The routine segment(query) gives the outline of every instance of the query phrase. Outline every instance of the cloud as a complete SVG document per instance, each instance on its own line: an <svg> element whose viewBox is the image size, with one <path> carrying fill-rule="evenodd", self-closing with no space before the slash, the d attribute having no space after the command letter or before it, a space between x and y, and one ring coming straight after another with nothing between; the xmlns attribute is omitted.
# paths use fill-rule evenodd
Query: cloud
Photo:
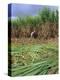
<svg viewBox="0 0 60 80"><path fill-rule="evenodd" d="M12 17L23 16L32 15L35 16L33 15L37 15L38 11L39 11L46 6L38 5L26 4L9 4L8 7L8 13L9 15L7 16ZM57 7L55 6L47 6L52 10L57 9Z"/></svg>

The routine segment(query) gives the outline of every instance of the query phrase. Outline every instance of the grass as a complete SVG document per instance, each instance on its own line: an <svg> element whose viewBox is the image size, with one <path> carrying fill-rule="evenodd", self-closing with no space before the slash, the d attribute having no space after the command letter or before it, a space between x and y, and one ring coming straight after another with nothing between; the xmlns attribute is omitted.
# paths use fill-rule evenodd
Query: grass
<svg viewBox="0 0 60 80"><path fill-rule="evenodd" d="M52 74L56 74L58 71L58 45L54 42L47 42L49 43L36 44L38 43L34 44L19 44L21 43L18 44L12 43L12 49L11 47L12 53L11 51L12 59L12 65L11 72L11 76L17 76L17 75L21 76L32 75L37 75ZM9 70L10 72L10 67Z"/></svg>

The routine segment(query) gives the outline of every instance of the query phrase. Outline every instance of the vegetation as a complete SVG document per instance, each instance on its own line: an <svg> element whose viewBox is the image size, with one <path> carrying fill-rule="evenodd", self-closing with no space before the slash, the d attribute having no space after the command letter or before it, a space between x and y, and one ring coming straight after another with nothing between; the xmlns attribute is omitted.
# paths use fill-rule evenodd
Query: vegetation
<svg viewBox="0 0 60 80"><path fill-rule="evenodd" d="M46 39L47 38L53 37L54 38L58 36L58 10L54 11L53 11L46 7L47 8L42 9L44 10L39 11L37 15L35 16L31 16L19 17L13 20L11 20L12 26L13 27L10 26L12 30L11 34L12 32L12 39L14 36L14 38L18 37L16 38L26 37L30 37L30 33L35 30L37 31L39 36L38 35L39 39L42 38ZM10 24L10 19L9 22Z"/></svg>
<svg viewBox="0 0 60 80"><path fill-rule="evenodd" d="M12 59L11 60L12 64L11 67L12 65L11 72L11 76L15 76L20 75L20 76L31 75L46 74L54 74L58 73L58 47L56 43L55 42L53 43L54 42L50 42L46 44L42 43L44 44L31 44L25 45L21 44L15 45L17 44L12 43L12 53L11 51ZM10 71L10 68L9 69Z"/></svg>
<svg viewBox="0 0 60 80"><path fill-rule="evenodd" d="M8 51L9 54L8 55L9 58L8 59L9 67L8 65L9 69L8 67L9 74L11 74L11 76L15 76L20 75L20 76L33 75L39 75L40 73L40 75L44 74L42 75L47 74L54 74L58 73L58 10L53 11L46 7L47 8L45 8L38 12L39 13L35 16L29 16L19 17L13 20L10 20L9 18L8 25L10 29L11 27L11 41L9 42ZM32 30L33 32L34 30L38 33L38 37L36 39L32 38L30 38ZM8 34L8 36L10 40L10 36ZM16 39L17 37L17 41Z"/></svg>

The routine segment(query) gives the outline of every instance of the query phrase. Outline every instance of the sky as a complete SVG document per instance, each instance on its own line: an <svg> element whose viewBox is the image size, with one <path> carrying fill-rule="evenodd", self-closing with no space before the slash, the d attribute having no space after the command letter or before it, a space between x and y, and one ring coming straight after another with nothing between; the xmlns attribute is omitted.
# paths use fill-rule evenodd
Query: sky
<svg viewBox="0 0 60 80"><path fill-rule="evenodd" d="M37 13L45 7L47 7L52 10L55 10L59 8L56 6L52 6L42 5L38 5L26 4L18 4L14 3L12 4L8 4L8 17L10 17L14 18L20 16L33 16L37 15Z"/></svg>

